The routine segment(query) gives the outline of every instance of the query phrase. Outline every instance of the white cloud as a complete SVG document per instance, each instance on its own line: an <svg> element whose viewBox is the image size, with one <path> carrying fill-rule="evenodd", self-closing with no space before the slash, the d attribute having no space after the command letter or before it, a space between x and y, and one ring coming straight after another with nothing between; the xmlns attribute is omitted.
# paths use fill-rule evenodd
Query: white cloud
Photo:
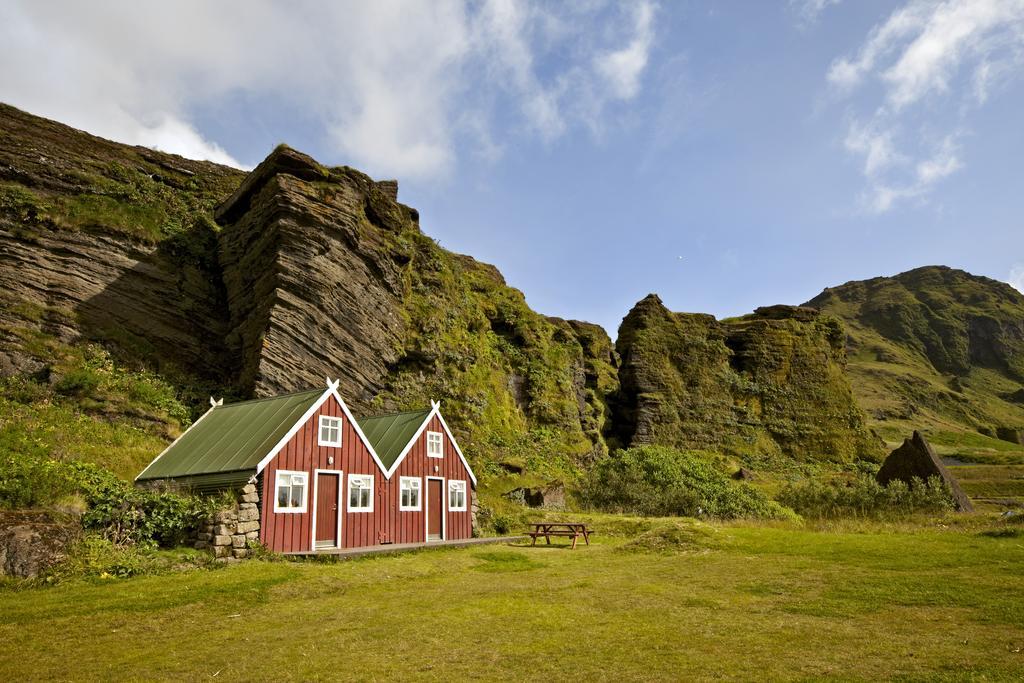
<svg viewBox="0 0 1024 683"><path fill-rule="evenodd" d="M863 171L866 176L875 177L884 170L895 164L904 162L905 158L897 152L893 144L893 131L880 130L855 121L850 124L843 146L850 152L864 157L864 166Z"/></svg>
<svg viewBox="0 0 1024 683"><path fill-rule="evenodd" d="M1024 263L1020 263L1012 267L1007 280L1009 284L1015 288L1024 295Z"/></svg>
<svg viewBox="0 0 1024 683"><path fill-rule="evenodd" d="M946 137L936 149L932 156L917 163L915 171L918 180L921 186L928 187L936 182L945 178L959 169L962 165L958 157L958 147L955 136L951 135Z"/></svg>
<svg viewBox="0 0 1024 683"><path fill-rule="evenodd" d="M510 135L534 135L552 141L577 125L590 127L611 105L637 95L653 41L653 5L643 2L632 11L632 21L622 22L623 9L601 1L580 6L506 0L366 3L277 3L270 0L94 3L72 1L40 3L27 0L0 5L0 100L110 138L235 165L240 164L197 128L229 99L276 102L282 109L305 112L343 161L382 175L430 177L452 170L462 141L484 144L483 158L496 158ZM517 118L525 124L520 129L497 123ZM601 69L604 57L617 65Z"/></svg>
<svg viewBox="0 0 1024 683"><path fill-rule="evenodd" d="M830 6L838 5L842 0L789 0L789 8L796 15L798 28L808 28L816 24L819 19L821 14Z"/></svg>
<svg viewBox="0 0 1024 683"><path fill-rule="evenodd" d="M846 146L850 151L865 154L865 174L870 186L864 196L865 207L872 213L885 213L902 201L909 200L925 200L936 184L961 168L957 135L951 134L932 147L931 153L915 162L890 148L884 148L888 143L888 133L882 133L883 144L876 138L869 138L869 143L881 145L885 151L876 153L885 160L871 164L873 150L869 147L866 151Z"/></svg>
<svg viewBox="0 0 1024 683"><path fill-rule="evenodd" d="M653 38L652 22L654 15L654 8L651 4L644 2L635 6L634 29L634 38L626 47L600 55L595 60L597 70L605 77L615 96L626 101L636 96L640 86L640 78L646 66Z"/></svg>
<svg viewBox="0 0 1024 683"><path fill-rule="evenodd" d="M935 185L963 167L959 140L969 128L966 119L972 110L985 103L993 89L1015 77L1024 59L1024 0L912 0L872 29L855 55L834 60L826 77L838 95L851 98L859 92L861 97L852 104L843 148L862 160L864 175L868 183L867 204L872 211L886 212L902 200L927 198ZM953 107L941 100L952 100Z"/></svg>
<svg viewBox="0 0 1024 683"><path fill-rule="evenodd" d="M138 126L126 142L180 155L189 158L207 160L239 168L244 166L215 143L205 140L193 127L169 114L163 113L158 122L150 126Z"/></svg>

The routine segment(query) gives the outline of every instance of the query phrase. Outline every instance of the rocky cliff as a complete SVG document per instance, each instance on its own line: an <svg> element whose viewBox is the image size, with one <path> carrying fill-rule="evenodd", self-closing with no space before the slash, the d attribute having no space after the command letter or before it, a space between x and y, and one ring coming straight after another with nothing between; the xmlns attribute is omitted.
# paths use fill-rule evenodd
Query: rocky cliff
<svg viewBox="0 0 1024 683"><path fill-rule="evenodd" d="M846 374L843 327L836 319L807 308L783 306L765 307L739 319L719 321L708 315L670 312L655 294L647 296L630 311L620 327L616 348L621 358L620 389L614 401L615 436L625 445L652 443L735 454L753 462L769 462L781 456L798 460L843 462L881 457L880 442L867 430L862 413L855 404Z"/></svg>
<svg viewBox="0 0 1024 683"><path fill-rule="evenodd" d="M806 304L842 319L848 331L846 343L850 360L849 369L858 401L875 425L895 441L912 428L926 427L943 431L965 430L1019 442L1024 423L1024 333L1024 295L1005 283L942 266L929 266L897 275L853 282L827 289Z"/></svg>
<svg viewBox="0 0 1024 683"><path fill-rule="evenodd" d="M430 398L444 399L449 420L462 426L464 438L494 464L529 465L534 472L554 463L577 462L603 451L604 395L615 386L615 360L607 334L597 326L543 317L529 309L521 293L507 286L495 268L442 249L420 231L417 211L397 202L397 182L376 182L350 167L327 168L288 147L278 147L215 212L221 226L219 252L230 314L228 343L231 355L242 359L236 378L243 393L271 394L319 384L325 375L340 376L342 391L357 412L418 406Z"/></svg>
<svg viewBox="0 0 1024 683"><path fill-rule="evenodd" d="M0 449L49 449L68 457L114 457L117 472L130 474L202 407L209 392L243 398L321 385L325 376L341 377L343 393L357 413L417 406L438 398L482 474L526 471L551 478L569 476L610 447L646 442L718 450L769 466L780 459L845 462L882 455L863 415L893 440L916 427L969 430L1020 441L1024 432L1024 297L1006 285L945 268L927 268L827 290L803 307L775 306L733 320L669 312L653 294L638 303L624 320L615 345L598 325L540 316L494 267L442 249L419 229L417 211L398 202L397 182L375 180L349 167L328 167L282 145L251 173L110 142L0 105Z"/></svg>
<svg viewBox="0 0 1024 683"><path fill-rule="evenodd" d="M57 346L97 338L134 363L143 360L175 380L221 386L227 378L221 340L226 333L224 292L216 257L217 231L211 217L213 207L236 187L243 175L232 169L118 144L0 105L0 288L0 376L46 372Z"/></svg>
<svg viewBox="0 0 1024 683"><path fill-rule="evenodd" d="M449 420L480 471L526 470L550 477L568 475L589 458L604 452L605 395L618 384L611 341L598 326L537 315L493 267L442 249L418 229L418 212L397 202L397 182L377 182L350 168L327 168L288 147L279 147L252 174L108 141L0 105L0 408L5 426L0 441L25 445L22 436L70 420L84 429L95 420L129 424L167 439L180 428L181 403L200 411L206 394L261 395L322 385L325 376L341 377L343 394L356 412L421 406L431 399L443 400ZM140 465L152 455L130 432L110 436L111 441L135 440ZM129 461L115 467L124 474L137 466Z"/></svg>

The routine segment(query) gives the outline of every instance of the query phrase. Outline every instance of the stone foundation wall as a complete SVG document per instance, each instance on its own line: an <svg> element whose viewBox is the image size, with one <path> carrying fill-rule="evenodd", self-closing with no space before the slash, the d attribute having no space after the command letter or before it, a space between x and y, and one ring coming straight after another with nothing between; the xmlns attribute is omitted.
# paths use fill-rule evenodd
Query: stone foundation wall
<svg viewBox="0 0 1024 683"><path fill-rule="evenodd" d="M250 553L249 543L259 540L260 520L259 496L255 484L248 484L241 489L233 506L215 513L208 523L199 529L194 542L194 548L210 550L218 560L226 562L245 559Z"/></svg>

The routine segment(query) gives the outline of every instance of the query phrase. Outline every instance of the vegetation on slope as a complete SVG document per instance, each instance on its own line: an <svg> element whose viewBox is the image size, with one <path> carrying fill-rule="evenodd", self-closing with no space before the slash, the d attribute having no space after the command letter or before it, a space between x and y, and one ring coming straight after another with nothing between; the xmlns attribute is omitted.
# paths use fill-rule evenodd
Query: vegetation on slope
<svg viewBox="0 0 1024 683"><path fill-rule="evenodd" d="M846 325L849 368L857 398L874 424L888 435L914 427L930 427L933 431L966 431L997 438L1000 428L1024 429L1024 403L1016 398L1024 386L1024 296L1007 284L945 267L921 267L899 275L851 283L828 289L807 304L841 318Z"/></svg>
<svg viewBox="0 0 1024 683"><path fill-rule="evenodd" d="M419 406L426 396L444 397L448 422L459 426L464 449L485 474L493 475L522 470L547 478L575 479L580 466L607 452L602 437L606 419L605 395L617 386L611 342L598 326L549 318L530 310L521 292L506 285L496 268L444 250L417 230L407 230L399 237L409 246L412 257L406 270L407 290L404 303L409 325L403 355L376 401L381 405Z"/></svg>
<svg viewBox="0 0 1024 683"><path fill-rule="evenodd" d="M842 319L847 329L848 371L857 401L867 414L873 428L893 446L917 428L925 433L939 454L952 459L953 471L975 502L998 510L1024 501L1018 485L1024 474L1024 296L1007 284L946 267L930 265L894 276L851 282L827 290L807 303ZM987 470L958 467L956 463L1003 466Z"/></svg>
<svg viewBox="0 0 1024 683"><path fill-rule="evenodd" d="M0 214L11 219L27 236L37 229L78 230L125 235L153 243L172 238L183 249L192 250L187 236L199 223L212 228L212 208L234 190L243 175L240 171L208 162L199 162L142 148L117 144L25 113L0 102L0 115L4 124L0 131ZM195 251L196 256L209 257L201 251Z"/></svg>
<svg viewBox="0 0 1024 683"><path fill-rule="evenodd" d="M114 361L104 348L96 344L66 345L43 333L26 334L25 350L45 363L41 370L30 375L0 377L0 466L8 473L49 459L62 462L81 461L95 463L129 480L164 447L168 439L178 435L190 422L188 410L177 397L177 389L146 369L131 370ZM27 477L26 501L46 502L46 484Z"/></svg>
<svg viewBox="0 0 1024 683"><path fill-rule="evenodd" d="M584 503L604 511L655 516L669 515L725 519L740 518L792 518L792 513L768 498L759 490L746 483L732 481L726 473L720 458L713 453L699 452L683 452L663 447L647 445L618 451L615 455L599 460L588 474L580 494Z"/></svg>

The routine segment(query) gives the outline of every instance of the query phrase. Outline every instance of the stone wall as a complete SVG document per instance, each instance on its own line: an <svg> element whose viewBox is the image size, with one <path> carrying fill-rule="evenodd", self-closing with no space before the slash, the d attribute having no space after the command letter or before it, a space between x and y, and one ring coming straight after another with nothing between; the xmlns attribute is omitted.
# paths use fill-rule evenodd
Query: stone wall
<svg viewBox="0 0 1024 683"><path fill-rule="evenodd" d="M216 512L206 525L199 529L194 542L195 549L209 549L217 559L225 562L243 559L250 555L249 543L259 541L260 519L259 496L255 485L250 483L244 486L238 494L235 504L229 508Z"/></svg>

